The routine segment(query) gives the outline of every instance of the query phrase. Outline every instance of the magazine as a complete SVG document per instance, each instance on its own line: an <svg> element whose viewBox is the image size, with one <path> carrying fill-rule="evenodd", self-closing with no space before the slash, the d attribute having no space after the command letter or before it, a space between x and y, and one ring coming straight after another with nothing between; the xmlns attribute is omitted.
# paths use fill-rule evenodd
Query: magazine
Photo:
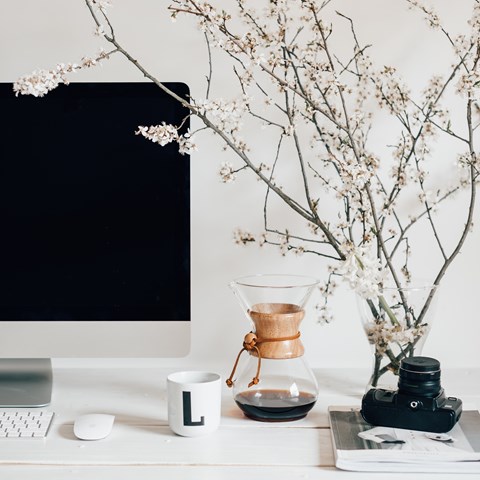
<svg viewBox="0 0 480 480"><path fill-rule="evenodd" d="M374 427L364 421L358 407L329 407L329 416L336 467L343 470L381 472L431 472L480 473L480 413L475 410L464 411L459 421L452 430L445 434L433 433L386 427Z"/></svg>

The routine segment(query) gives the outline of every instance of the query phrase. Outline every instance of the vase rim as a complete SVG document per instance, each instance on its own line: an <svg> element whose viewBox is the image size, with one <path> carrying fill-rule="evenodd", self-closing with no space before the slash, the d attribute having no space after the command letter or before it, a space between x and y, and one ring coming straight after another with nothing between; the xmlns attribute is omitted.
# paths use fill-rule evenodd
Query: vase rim
<svg viewBox="0 0 480 480"><path fill-rule="evenodd" d="M380 290L381 292L390 291L409 291L432 290L436 290L438 287L438 285L431 283L427 282L416 284L411 284L407 286L398 287L394 286L389 286L381 287Z"/></svg>
<svg viewBox="0 0 480 480"><path fill-rule="evenodd" d="M313 287L319 283L319 279L311 276L292 274L256 274L239 277L233 280L231 284L239 285L247 287L260 288L308 288Z"/></svg>

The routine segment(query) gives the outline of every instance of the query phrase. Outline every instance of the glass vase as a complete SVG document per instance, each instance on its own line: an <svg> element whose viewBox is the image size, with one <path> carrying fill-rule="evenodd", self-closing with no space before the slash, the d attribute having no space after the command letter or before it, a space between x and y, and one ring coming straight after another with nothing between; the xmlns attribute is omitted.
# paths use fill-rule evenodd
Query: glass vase
<svg viewBox="0 0 480 480"><path fill-rule="evenodd" d="M226 384L232 388L235 402L247 417L255 420L272 422L297 420L306 416L317 400L318 390L316 379L303 356L304 348L300 338L300 324L304 317L304 307L318 281L309 277L290 275L256 275L235 280L230 285L239 301L252 329L246 336L231 375ZM248 352L247 361L236 378L236 367L243 352Z"/></svg>
<svg viewBox="0 0 480 480"><path fill-rule="evenodd" d="M390 390L396 390L398 385L398 374L400 363L403 358L414 356L420 356L431 327L434 314L436 295L436 285L423 285L414 287L398 288L385 288L381 289L378 296L372 299L366 299L357 295L357 302L364 331L371 346L373 357L372 372L366 388L380 388Z"/></svg>

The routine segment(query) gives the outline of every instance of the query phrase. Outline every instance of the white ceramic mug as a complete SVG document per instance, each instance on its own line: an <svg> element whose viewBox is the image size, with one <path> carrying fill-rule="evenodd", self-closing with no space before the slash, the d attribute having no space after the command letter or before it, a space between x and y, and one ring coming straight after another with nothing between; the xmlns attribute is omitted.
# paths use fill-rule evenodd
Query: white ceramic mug
<svg viewBox="0 0 480 480"><path fill-rule="evenodd" d="M169 425L173 432L182 436L194 437L209 434L216 430L220 424L221 408L221 376L215 373L199 371L183 371L170 374L167 378L168 418Z"/></svg>

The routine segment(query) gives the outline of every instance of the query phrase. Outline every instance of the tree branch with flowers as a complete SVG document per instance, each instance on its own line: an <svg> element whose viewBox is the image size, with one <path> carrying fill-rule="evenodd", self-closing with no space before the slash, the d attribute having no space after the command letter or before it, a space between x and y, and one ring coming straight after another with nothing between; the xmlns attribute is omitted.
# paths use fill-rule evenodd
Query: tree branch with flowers
<svg viewBox="0 0 480 480"><path fill-rule="evenodd" d="M334 0L271 0L260 6L253 0L236 0L230 13L221 8L221 3L198 0L173 0L168 10L173 18L195 17L207 43L208 54L206 98L181 99L127 51L118 38L108 16L108 0L84 0L99 34L110 48L87 63L62 65L21 77L14 85L15 93L41 96L67 80L74 71L93 66L115 54L121 55L158 87L184 105L202 125L195 131L179 135L180 125L159 124L138 127L136 133L160 145L177 141L181 154L197 150L196 139L208 133L217 135L235 156L237 165L223 161L219 173L225 184L235 181L240 174L251 171L265 187L263 207L264 231L259 237L241 229L235 232L236 243L278 246L282 253L314 254L331 262L322 290L325 302L320 308L323 321L331 320L327 302L340 276L367 302L371 320L367 335L376 348L377 366L373 383L387 370L396 371L402 357L413 354L415 346L428 329L425 319L436 291L433 287L417 312L413 310L403 289L412 281L412 233L417 227L428 233L440 259L431 274L431 284L437 287L464 244L473 224L480 164L476 143L479 121L480 79L480 3L472 0L472 14L468 21L468 34L453 36L447 30L436 13L417 0L403 0L415 15L420 15L451 54L451 68L431 77L420 94L414 95L393 66L376 66L369 55L370 47L359 39L353 19L344 13L332 11ZM444 137L457 148L457 181L435 185L427 170L434 145ZM468 191L463 218L458 226L453 246L444 244L437 210L462 190ZM239 92L230 98L212 98L212 79L215 69L210 51L219 49L233 68ZM257 155L250 145L258 140L243 138L246 122L268 131L270 158ZM271 203L278 200L301 221L280 227L271 218ZM388 140L388 152L375 153L378 143L370 139L379 120L392 126L392 135ZM336 26L349 29L351 48L347 56L337 51ZM462 121L456 121L446 107L446 99L453 95L462 102ZM387 284L398 288L399 298L393 309L382 293ZM417 211L412 213L409 203L413 197L419 201ZM294 169L296 177L282 177L284 170ZM400 346L399 354L393 351L392 344Z"/></svg>

